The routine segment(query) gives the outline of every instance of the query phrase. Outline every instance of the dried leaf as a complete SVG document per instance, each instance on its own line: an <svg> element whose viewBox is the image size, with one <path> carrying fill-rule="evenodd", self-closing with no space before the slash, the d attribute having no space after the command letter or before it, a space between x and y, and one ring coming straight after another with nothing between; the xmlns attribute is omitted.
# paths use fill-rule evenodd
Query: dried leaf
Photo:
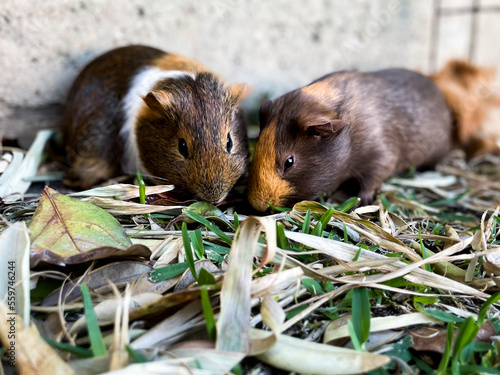
<svg viewBox="0 0 500 375"><path fill-rule="evenodd" d="M423 327L411 331L410 334L412 336L413 340L412 348L417 351L430 351L438 353L443 354L446 345L447 335L447 327ZM456 331L454 335L456 337Z"/></svg>
<svg viewBox="0 0 500 375"><path fill-rule="evenodd" d="M220 350L243 353L247 353L249 348L249 336L248 338L251 303L250 305L250 287L252 275L252 261L255 247L261 232L261 228L258 218L250 217L241 224L236 233L235 238L231 247L228 266L223 283L221 294L221 310L217 326L217 337L216 348Z"/></svg>
<svg viewBox="0 0 500 375"><path fill-rule="evenodd" d="M163 212L177 211L185 207L183 206L161 206L145 204L141 204L137 203L106 198L92 197L82 199L82 202L87 202L99 207L105 210L109 213L115 215L132 215Z"/></svg>
<svg viewBox="0 0 500 375"><path fill-rule="evenodd" d="M4 272L0 280L0 300L6 297L10 309L17 312L23 319L28 322L30 314L30 280L29 259L30 247L28 231L24 222L17 222L6 229L0 236L0 258L4 263ZM15 293L15 299L12 299L12 293Z"/></svg>
<svg viewBox="0 0 500 375"><path fill-rule="evenodd" d="M122 303L121 299L114 298L110 299L107 299L95 305L94 310L100 326L113 323L118 305ZM129 311L134 311L144 306L157 301L161 298L161 295L150 293L146 293L138 295L132 296L129 302ZM74 323L69 331L70 334L78 333L87 328L87 323L84 315Z"/></svg>
<svg viewBox="0 0 500 375"><path fill-rule="evenodd" d="M84 191L67 194L72 197L84 197L119 198L122 200L127 200L139 197L139 186L127 184L114 184L116 185L111 185L92 189ZM145 195L157 194L173 190L174 186L172 185L157 185L155 186L146 186Z"/></svg>
<svg viewBox="0 0 500 375"><path fill-rule="evenodd" d="M4 202L13 202L19 199L19 197L27 192L31 184L30 178L35 176L39 165L41 161L46 143L53 134L53 130L40 130L26 155L22 158L22 154L18 153L15 154L15 160L9 165L8 170L4 172L0 178L0 195ZM22 162L18 164L16 163L22 159Z"/></svg>
<svg viewBox="0 0 500 375"><path fill-rule="evenodd" d="M370 332L376 332L407 327L420 324L437 324L441 322L435 319L434 319L427 314L416 312L418 313L412 313L396 316L380 317L372 318L370 322ZM339 324L339 318L330 323L325 332L323 340L324 343L329 344L339 339L349 337L349 334L347 326L347 319L343 320L343 324Z"/></svg>
<svg viewBox="0 0 500 375"><path fill-rule="evenodd" d="M141 245L133 245L118 221L109 214L94 205L68 197L46 187L29 226L31 243L31 267L35 266L40 262L51 263L61 265L79 263L94 259L106 258L112 256L150 256L150 250Z"/></svg>
<svg viewBox="0 0 500 375"><path fill-rule="evenodd" d="M197 316L201 316L202 310L200 298L192 301L175 312L150 329L131 344L134 349L148 348L156 346L157 344L171 339L193 328L193 324L192 319Z"/></svg>
<svg viewBox="0 0 500 375"><path fill-rule="evenodd" d="M264 353L257 356L259 360L281 369L298 373L330 374L334 375L339 374L353 374L364 373L379 368L390 361L390 357L384 355L380 355L327 345L299 339L285 335L279 335L277 343L271 349ZM266 338L270 332L255 329L251 329L251 335L252 339Z"/></svg>
<svg viewBox="0 0 500 375"><path fill-rule="evenodd" d="M3 301L0 301L0 340L2 344L8 351L7 359L10 358L9 350L13 350L12 359L16 366L20 374L29 375L45 375L76 374L47 343L41 338L36 329L32 328L24 328L24 324L22 318L17 315L10 315L7 307ZM15 338L9 337L12 321L15 333Z"/></svg>
<svg viewBox="0 0 500 375"><path fill-rule="evenodd" d="M109 283L110 281L120 288L128 283L132 283L143 276L148 276L153 267L143 262L133 261L122 261L108 264L104 266L94 270L88 274L85 280L89 288L101 294L109 293ZM57 306L60 296L63 302L69 304L81 298L80 285L80 279L76 279L68 282L63 287L56 290L46 297L42 302L42 306Z"/></svg>
<svg viewBox="0 0 500 375"><path fill-rule="evenodd" d="M146 319L159 316L160 315L164 316L167 315L173 311L177 311L181 305L183 306L193 301L200 299L201 293L201 288L197 287L191 287L193 288L186 289L179 292L175 292L167 294L157 301L132 312L130 315L130 320ZM221 286L219 283L214 285L205 285L204 287L209 293L211 295L219 291Z"/></svg>

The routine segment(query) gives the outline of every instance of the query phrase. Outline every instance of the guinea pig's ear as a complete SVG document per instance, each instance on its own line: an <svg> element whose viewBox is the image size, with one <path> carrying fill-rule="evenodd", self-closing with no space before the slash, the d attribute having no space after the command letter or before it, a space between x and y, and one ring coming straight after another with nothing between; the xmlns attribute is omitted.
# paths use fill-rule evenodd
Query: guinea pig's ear
<svg viewBox="0 0 500 375"><path fill-rule="evenodd" d="M312 117L310 118L299 121L299 125L302 129L306 131L311 130L315 133L321 136L328 136L334 134L349 124L340 119L334 119L327 117Z"/></svg>
<svg viewBox="0 0 500 375"><path fill-rule="evenodd" d="M267 99L263 100L259 109L258 120L259 120L260 128L261 131L267 125L267 121L269 113L273 103L270 99Z"/></svg>
<svg viewBox="0 0 500 375"><path fill-rule="evenodd" d="M157 91L152 91L147 94L143 99L148 106L150 108L154 111L162 111L171 105L173 97L167 91L161 90L155 90Z"/></svg>
<svg viewBox="0 0 500 375"><path fill-rule="evenodd" d="M235 84L235 85L231 87L230 91L233 98L238 102L239 102L245 98L250 92L251 91L250 87L246 84Z"/></svg>

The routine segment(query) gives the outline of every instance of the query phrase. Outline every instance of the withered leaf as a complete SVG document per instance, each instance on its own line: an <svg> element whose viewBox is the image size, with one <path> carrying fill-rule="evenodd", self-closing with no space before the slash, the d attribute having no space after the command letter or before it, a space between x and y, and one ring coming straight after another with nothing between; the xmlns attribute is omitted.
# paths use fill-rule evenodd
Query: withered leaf
<svg viewBox="0 0 500 375"><path fill-rule="evenodd" d="M143 262L135 261L121 261L111 263L96 269L89 273L85 281L89 288L102 295L110 292L110 281L119 288L123 287L127 284L131 284L143 276L148 276L153 267ZM71 303L81 298L80 284L82 282L78 276L76 279L68 281L63 287L57 289L47 296L42 302L42 306L56 306L59 302L59 297L67 304Z"/></svg>
<svg viewBox="0 0 500 375"><path fill-rule="evenodd" d="M423 327L411 331L410 334L413 338L413 342L412 349L419 351L428 351L443 354L446 345L447 335L447 329L442 327ZM454 332L454 337L455 337L457 332Z"/></svg>
<svg viewBox="0 0 500 375"><path fill-rule="evenodd" d="M150 250L142 245L133 245L120 224L114 217L100 208L92 204L74 199L61 194L50 188L46 187L43 192L42 196L29 226L30 231L31 251L30 263L32 268L41 262L56 264L61 266L114 256L150 256Z"/></svg>

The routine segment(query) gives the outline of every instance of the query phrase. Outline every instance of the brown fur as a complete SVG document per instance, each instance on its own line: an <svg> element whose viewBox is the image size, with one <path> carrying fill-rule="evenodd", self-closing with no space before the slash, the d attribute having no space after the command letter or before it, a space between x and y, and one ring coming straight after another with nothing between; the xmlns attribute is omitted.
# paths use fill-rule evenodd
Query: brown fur
<svg viewBox="0 0 500 375"><path fill-rule="evenodd" d="M260 175L261 179L250 179L248 187L249 194L248 199L253 203L255 208L260 211L265 211L268 207L267 202L273 202L275 206L280 206L285 203L284 198L294 193L293 187L279 175L274 167L275 159L275 140L276 124L274 123L265 128L261 135L262 141L256 145L252 166L249 173L252 175ZM255 184L259 184L257 187Z"/></svg>
<svg viewBox="0 0 500 375"><path fill-rule="evenodd" d="M444 68L431 77L440 89L452 111L455 121L455 132L454 136L455 146L464 149L468 157L472 157L488 153L500 153L499 143L500 139L500 92L494 88L495 73L494 69L475 66L465 61L453 60L446 64Z"/></svg>
<svg viewBox="0 0 500 375"><path fill-rule="evenodd" d="M120 135L120 130L126 120L122 101L127 93L133 78L145 67L158 67L164 70L181 70L193 74L160 80L145 97L138 114L134 129L136 141L133 147L137 150L144 172L160 182L175 184L177 188L190 193L196 198L215 203L224 198L236 181L246 171L248 150L246 131L238 105L245 93L246 85L236 85L230 88L200 63L181 56L142 46L128 46L111 51L97 58L84 68L71 88L62 122L63 133L70 165L64 182L76 188L86 189L101 181L123 173L136 173L122 168L130 154L126 153L124 140ZM180 152L180 138L185 140L189 151L186 159ZM229 153L226 140L230 134L233 146Z"/></svg>
<svg viewBox="0 0 500 375"><path fill-rule="evenodd" d="M316 198L322 193L334 191L341 186L357 187L349 192L360 196L364 204L372 201L376 191L387 177L413 166L421 167L432 166L451 148L451 115L443 97L435 85L425 76L401 69L390 69L371 73L339 72L323 77L307 86L284 95L273 102L263 102L259 116L261 132L250 169L248 192L249 200L253 207L261 211L265 209L269 201L275 205L290 205L299 200ZM285 169L286 161L291 155L295 161L291 167Z"/></svg>

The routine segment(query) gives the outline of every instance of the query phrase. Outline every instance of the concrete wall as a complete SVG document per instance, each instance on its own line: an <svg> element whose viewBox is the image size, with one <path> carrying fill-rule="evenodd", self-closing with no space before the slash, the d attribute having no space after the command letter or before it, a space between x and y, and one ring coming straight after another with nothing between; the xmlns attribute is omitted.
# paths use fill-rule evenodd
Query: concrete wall
<svg viewBox="0 0 500 375"><path fill-rule="evenodd" d="M68 88L82 67L93 58L111 48L133 43L150 45L197 59L232 82L247 82L254 88L254 94L246 104L252 107L261 93L277 96L331 71L352 68L367 70L393 66L401 66L428 72L452 57L469 57L473 13L447 10L475 5L487 9L477 13L472 57L475 63L500 67L500 49L497 44L500 33L500 14L493 9L500 5L500 0L310 0L306 2L242 0L1 0L0 5L0 130L8 139L28 134L28 141L36 129L54 126ZM443 8L440 17L436 16L436 8Z"/></svg>

